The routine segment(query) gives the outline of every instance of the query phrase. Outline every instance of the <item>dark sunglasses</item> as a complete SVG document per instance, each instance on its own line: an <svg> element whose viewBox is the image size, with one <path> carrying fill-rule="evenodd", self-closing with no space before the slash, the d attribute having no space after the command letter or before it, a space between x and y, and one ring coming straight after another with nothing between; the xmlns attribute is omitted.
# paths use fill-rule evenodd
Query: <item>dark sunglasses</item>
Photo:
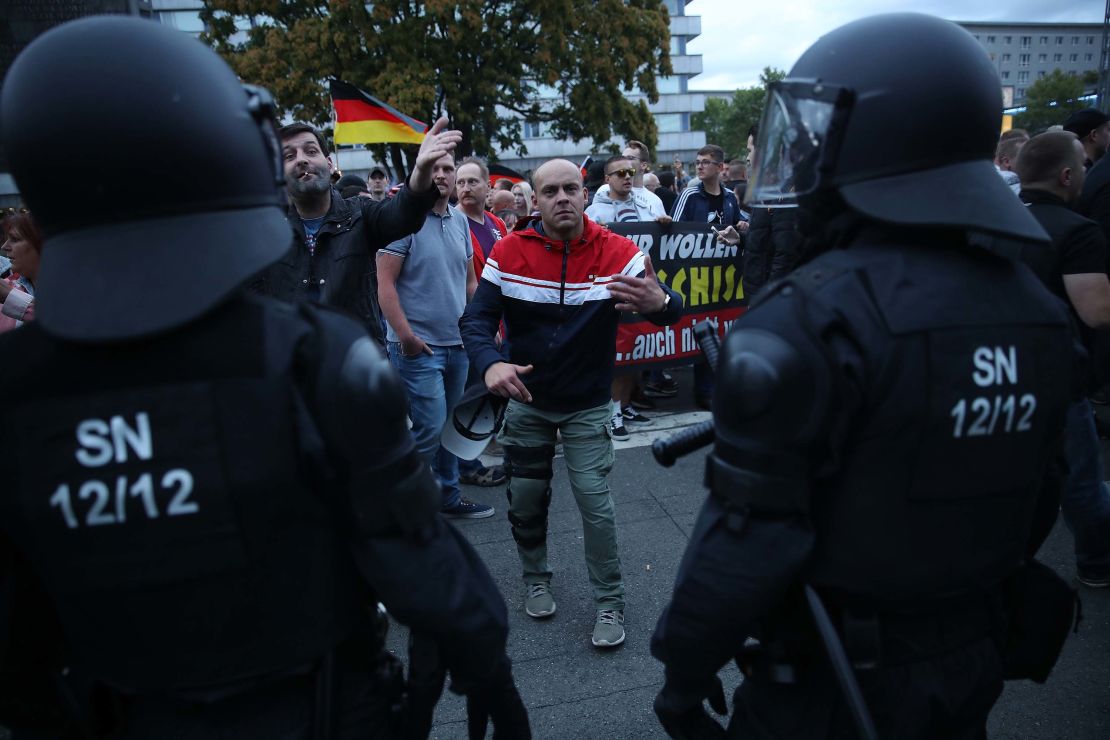
<svg viewBox="0 0 1110 740"><path fill-rule="evenodd" d="M625 169L620 169L609 172L606 176L632 177L636 174L636 170L632 168L623 168Z"/></svg>

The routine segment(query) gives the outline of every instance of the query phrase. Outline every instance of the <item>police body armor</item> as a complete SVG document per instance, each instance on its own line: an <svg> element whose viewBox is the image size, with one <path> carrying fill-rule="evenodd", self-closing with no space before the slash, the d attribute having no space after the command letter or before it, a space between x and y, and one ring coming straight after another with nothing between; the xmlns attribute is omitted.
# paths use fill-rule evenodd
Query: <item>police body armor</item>
<svg viewBox="0 0 1110 740"><path fill-rule="evenodd" d="M784 355L797 351L794 387L779 388L778 395L795 397L771 405L779 420L751 414L752 374L741 359L761 325L759 304L724 344L718 387L727 390L715 406L717 447L708 467L715 496L757 509L808 510L817 536L806 579L835 600L894 610L994 588L1021 563L1044 470L1045 451L1057 443L1074 374L1066 311L1024 266L991 255L941 245L859 246L823 255L769 290L765 298L791 302L792 317L770 310L768 327L786 340ZM765 498L738 493L753 462L779 472ZM753 427L782 427L780 448L752 449ZM791 370L777 370L789 386ZM846 401L856 413L837 411ZM793 472L810 468L808 478ZM775 362L772 349L762 355Z"/></svg>
<svg viewBox="0 0 1110 740"><path fill-rule="evenodd" d="M363 623L371 597L339 540L342 531L321 494L328 482L306 462L306 441L316 438L295 379L297 346L313 328L293 311L241 300L202 321L144 342L101 345L64 344L29 326L22 363L28 369L14 408L24 427L1 518L7 535L30 554L58 612L76 666L125 694L151 694L228 683L314 662Z"/></svg>

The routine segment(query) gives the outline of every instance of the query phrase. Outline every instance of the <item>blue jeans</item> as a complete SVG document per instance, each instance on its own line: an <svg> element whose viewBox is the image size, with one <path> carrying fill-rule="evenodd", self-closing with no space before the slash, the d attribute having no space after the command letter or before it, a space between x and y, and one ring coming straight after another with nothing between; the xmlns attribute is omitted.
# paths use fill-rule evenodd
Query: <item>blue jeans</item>
<svg viewBox="0 0 1110 740"><path fill-rule="evenodd" d="M1089 401L1084 399L1068 408L1065 435L1065 457L1069 470L1063 486L1061 506L1065 522L1074 536L1077 566L1082 569L1094 568L1099 570L1110 568L1110 491L1105 483L1099 442Z"/></svg>
<svg viewBox="0 0 1110 740"><path fill-rule="evenodd" d="M462 346L430 346L434 355L422 354L412 357L402 357L401 346L398 342L387 342L387 352L391 363L398 371L404 382L409 398L409 414L417 453L423 457L433 469L441 486L444 510L458 505L460 498L458 459L440 445L440 436L449 412L463 395L469 361Z"/></svg>

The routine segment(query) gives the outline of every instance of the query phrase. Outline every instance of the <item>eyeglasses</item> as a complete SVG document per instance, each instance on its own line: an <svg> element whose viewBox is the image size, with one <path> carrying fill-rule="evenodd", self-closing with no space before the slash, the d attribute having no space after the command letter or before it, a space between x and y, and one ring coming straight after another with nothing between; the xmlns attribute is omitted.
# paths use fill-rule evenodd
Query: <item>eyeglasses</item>
<svg viewBox="0 0 1110 740"><path fill-rule="evenodd" d="M723 164L719 162L712 160L696 160L694 164L698 167L706 167Z"/></svg>
<svg viewBox="0 0 1110 740"><path fill-rule="evenodd" d="M626 177L632 177L636 174L636 170L632 168L623 168L607 173L607 177L611 176Z"/></svg>

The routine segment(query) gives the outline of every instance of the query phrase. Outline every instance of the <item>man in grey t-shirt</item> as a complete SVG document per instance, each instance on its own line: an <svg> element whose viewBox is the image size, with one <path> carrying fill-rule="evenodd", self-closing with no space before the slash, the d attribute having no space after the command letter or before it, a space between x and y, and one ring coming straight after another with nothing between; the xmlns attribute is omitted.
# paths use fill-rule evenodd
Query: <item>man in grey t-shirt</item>
<svg viewBox="0 0 1110 740"><path fill-rule="evenodd" d="M451 154L436 160L432 176L440 195L419 232L387 245L377 254L378 300L387 323L387 354L405 382L409 398L412 430L418 452L428 460L441 483L444 515L460 518L481 518L492 516L494 508L463 499L459 486L457 458L440 446L440 435L447 416L463 393L469 363L462 345L458 322L477 284L473 263L473 250L466 216L447 202L455 187L455 165Z"/></svg>

